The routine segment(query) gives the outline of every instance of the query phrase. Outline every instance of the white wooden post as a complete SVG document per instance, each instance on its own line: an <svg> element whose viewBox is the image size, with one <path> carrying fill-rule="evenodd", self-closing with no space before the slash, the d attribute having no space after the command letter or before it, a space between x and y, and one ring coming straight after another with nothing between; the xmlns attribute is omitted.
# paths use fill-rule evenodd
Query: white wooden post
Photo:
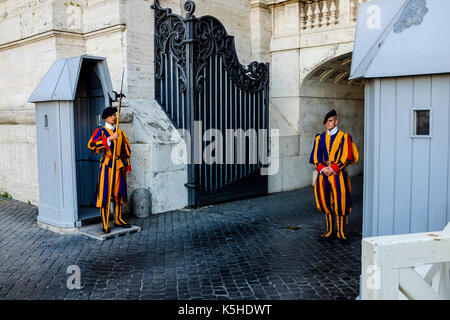
<svg viewBox="0 0 450 320"><path fill-rule="evenodd" d="M440 299L450 300L450 223L443 231L392 236L365 238L362 242L362 270L361 299L366 300L379 300L383 299L394 300L400 299L421 300L431 299L435 300Z"/></svg>

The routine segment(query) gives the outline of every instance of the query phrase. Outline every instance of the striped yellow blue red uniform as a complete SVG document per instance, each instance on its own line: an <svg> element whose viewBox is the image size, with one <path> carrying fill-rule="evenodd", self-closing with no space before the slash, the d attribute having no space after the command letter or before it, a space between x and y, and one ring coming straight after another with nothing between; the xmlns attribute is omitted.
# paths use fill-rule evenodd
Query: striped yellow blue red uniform
<svg viewBox="0 0 450 320"><path fill-rule="evenodd" d="M346 169L348 165L357 163L359 159L359 154L350 134L338 130L336 134L330 135L326 132L321 134L317 134L314 140L314 145L311 154L310 161L315 167L319 174L315 183L314 191L317 209L326 215L327 232L323 235L328 238L332 232L332 215L336 216L337 237L345 238L343 230L344 216L348 215L352 210L351 193L351 182ZM328 177L320 172L329 165L332 168L335 174Z"/></svg>
<svg viewBox="0 0 450 320"><path fill-rule="evenodd" d="M130 162L131 152L129 142L123 130L119 130L119 138L115 141L111 141L110 146L108 146L107 139L115 132L105 127L101 129L96 129L88 143L88 148L97 154L104 153L100 161L95 205L99 208L107 208L110 173L112 169L112 155L114 148L114 144L117 143L116 154L115 169L114 170L112 199L117 205L121 205L127 200L126 173L131 170Z"/></svg>

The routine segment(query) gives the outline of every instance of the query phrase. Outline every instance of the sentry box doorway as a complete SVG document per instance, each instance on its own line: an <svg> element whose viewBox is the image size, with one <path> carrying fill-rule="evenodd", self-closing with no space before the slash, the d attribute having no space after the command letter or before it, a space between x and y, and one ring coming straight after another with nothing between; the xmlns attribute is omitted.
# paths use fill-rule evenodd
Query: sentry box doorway
<svg viewBox="0 0 450 320"><path fill-rule="evenodd" d="M38 223L42 226L52 227L62 231L82 226L83 222L99 216L99 211L94 207L99 163L99 156L92 153L87 147L90 136L96 128L104 125L101 115L104 108L109 107L117 97L113 91L106 58L84 55L55 61L28 100L36 104L36 117L40 200L39 205Z"/></svg>

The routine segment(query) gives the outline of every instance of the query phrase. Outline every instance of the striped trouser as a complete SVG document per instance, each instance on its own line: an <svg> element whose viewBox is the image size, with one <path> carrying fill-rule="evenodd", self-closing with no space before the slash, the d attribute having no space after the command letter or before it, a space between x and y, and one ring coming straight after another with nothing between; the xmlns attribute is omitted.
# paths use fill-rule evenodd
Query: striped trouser
<svg viewBox="0 0 450 320"><path fill-rule="evenodd" d="M334 227L336 230L336 234L339 239L347 240L347 237L344 231L344 224L345 226L344 216L336 216L335 218L335 222ZM331 237L333 233L333 218L332 214L325 214L326 226L327 227L326 231L322 236L322 237L327 238Z"/></svg>
<svg viewBox="0 0 450 320"><path fill-rule="evenodd" d="M122 217L122 205L117 203L115 203L115 224L118 225L122 224L126 224ZM109 222L107 225L107 212L106 208L100 208L101 217L102 219L102 223L103 229L107 230L109 227Z"/></svg>
<svg viewBox="0 0 450 320"><path fill-rule="evenodd" d="M103 208L107 206L109 196L108 192L110 187L111 187L109 182L110 178L111 169L109 166L102 164L100 167L98 178L97 188L96 207L99 208ZM113 181L111 202L115 202L121 204L125 202L127 198L126 181L126 176L124 166L114 171Z"/></svg>
<svg viewBox="0 0 450 320"><path fill-rule="evenodd" d="M113 180L111 202L115 204L115 224L125 224L122 218L122 206L127 199L126 186L126 180L125 167L115 170L115 175L113 176ZM97 198L96 205L100 210L103 227L106 231L109 227L107 216L108 197L109 188L111 187L109 183L111 170L109 166L102 164L99 172L97 190Z"/></svg>
<svg viewBox="0 0 450 320"><path fill-rule="evenodd" d="M333 229L333 221L332 217L336 216L336 225L335 223L336 233L338 238L346 239L347 238L344 232L344 216L348 215L352 210L352 205L350 193L351 193L351 184L350 179L346 171L342 171L337 174L335 174L328 177L324 175L319 175L316 181L314 189L317 209L325 214L327 230L323 236L327 237L331 236Z"/></svg>

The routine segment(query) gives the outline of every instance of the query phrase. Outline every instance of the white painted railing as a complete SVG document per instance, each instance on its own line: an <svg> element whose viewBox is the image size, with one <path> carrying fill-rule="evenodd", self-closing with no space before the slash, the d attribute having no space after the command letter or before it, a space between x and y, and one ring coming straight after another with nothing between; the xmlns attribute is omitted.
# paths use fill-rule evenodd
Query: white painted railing
<svg viewBox="0 0 450 320"><path fill-rule="evenodd" d="M450 223L443 231L424 233L368 238L362 240L362 267L361 300L395 300L399 299L416 300L437 300L441 299L450 300Z"/></svg>

